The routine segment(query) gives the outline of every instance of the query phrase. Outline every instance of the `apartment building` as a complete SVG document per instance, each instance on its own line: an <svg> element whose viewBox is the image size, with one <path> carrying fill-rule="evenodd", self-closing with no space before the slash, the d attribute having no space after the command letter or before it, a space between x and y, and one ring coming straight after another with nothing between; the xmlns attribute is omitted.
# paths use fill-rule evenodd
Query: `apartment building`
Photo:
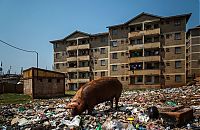
<svg viewBox="0 0 200 130"><path fill-rule="evenodd" d="M91 47L91 66L92 70L91 75L92 75L92 79L97 79L104 76L109 76L109 67L108 69L109 62L109 58L108 54L110 46L109 48L108 43L108 34L107 32L105 33L100 33L91 35L90 41Z"/></svg>
<svg viewBox="0 0 200 130"><path fill-rule="evenodd" d="M123 58L124 62L128 64L128 88L153 88L174 87L184 85L186 82L186 57L185 53L186 49L185 45L186 33L186 24L192 14L186 14L173 16L163 17L150 14L146 13L142 13L137 16L123 24L116 25L108 27L109 29L111 47L116 49L111 49L110 53L117 50L122 45L118 42L123 39L126 40L128 39L128 44L123 46L121 50L128 51L128 56ZM117 75L122 77L120 78L124 81L124 75L120 73ZM118 59L118 63L122 63L122 59ZM114 76L114 74L111 69L111 76ZM113 60L111 56L111 64L114 59ZM115 42L117 42L119 46L116 45ZM125 74L127 70L123 70ZM113 45L113 40L115 41Z"/></svg>
<svg viewBox="0 0 200 130"><path fill-rule="evenodd" d="M90 81L91 79L90 54L90 43L89 38L90 34L78 31L76 31L74 32L63 39L60 40L50 41L54 46L54 67L55 71L62 72L66 74L66 89L75 90L76 90L81 86L86 83Z"/></svg>
<svg viewBox="0 0 200 130"><path fill-rule="evenodd" d="M120 80L125 88L137 89L138 88L153 88L176 87L184 85L186 81L186 25L191 15L192 14L187 14L163 17L146 13L142 13L124 23L116 25L108 26L108 32L104 33L92 34L76 31L63 39L60 40L50 41L54 46L54 60L55 70L61 72L66 73L67 79L66 85L68 89L76 89L85 83L90 81L90 80L105 76L116 77Z"/></svg>
<svg viewBox="0 0 200 130"><path fill-rule="evenodd" d="M186 56L187 60L187 73L188 77L192 77L194 78L196 77L200 77L200 25L198 26L197 26L188 30L187 33L187 58Z"/></svg>

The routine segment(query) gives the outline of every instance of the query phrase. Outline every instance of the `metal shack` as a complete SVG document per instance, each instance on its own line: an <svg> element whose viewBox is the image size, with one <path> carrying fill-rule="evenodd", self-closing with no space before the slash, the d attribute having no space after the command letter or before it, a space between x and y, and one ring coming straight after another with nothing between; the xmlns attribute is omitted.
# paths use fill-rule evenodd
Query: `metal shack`
<svg viewBox="0 0 200 130"><path fill-rule="evenodd" d="M53 71L36 68L33 67L23 71L24 89L24 94L26 94L32 96L32 98L48 98L64 96L65 92L65 74Z"/></svg>

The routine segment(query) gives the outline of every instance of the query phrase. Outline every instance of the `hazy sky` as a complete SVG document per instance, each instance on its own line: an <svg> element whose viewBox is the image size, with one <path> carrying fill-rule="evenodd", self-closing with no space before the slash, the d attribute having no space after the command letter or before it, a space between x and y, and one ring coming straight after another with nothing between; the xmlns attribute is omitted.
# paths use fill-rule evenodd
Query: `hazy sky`
<svg viewBox="0 0 200 130"><path fill-rule="evenodd" d="M186 13L193 13L188 23L188 27L193 27L199 25L200 18L199 17L199 0L0 0L0 39L18 47L29 50L36 50L39 54L39 67L44 68L52 69L53 59L53 48L49 41L63 38L74 31L77 30L83 31L89 33L107 32L106 26L123 23L134 17L142 12L152 13L153 14L163 16L168 16ZM11 65L11 73L20 72L21 66L25 69L36 65L36 55L32 53L28 53L19 51L0 43L0 61L2 61L5 74Z"/></svg>

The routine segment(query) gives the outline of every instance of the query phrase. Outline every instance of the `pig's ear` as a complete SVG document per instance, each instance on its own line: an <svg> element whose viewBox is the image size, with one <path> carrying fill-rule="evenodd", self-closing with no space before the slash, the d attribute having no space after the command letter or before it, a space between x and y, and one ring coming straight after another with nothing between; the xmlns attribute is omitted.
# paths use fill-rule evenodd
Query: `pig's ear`
<svg viewBox="0 0 200 130"><path fill-rule="evenodd" d="M76 107L77 105L78 107L78 103L76 102L72 102L68 104L67 103L66 109L71 109Z"/></svg>

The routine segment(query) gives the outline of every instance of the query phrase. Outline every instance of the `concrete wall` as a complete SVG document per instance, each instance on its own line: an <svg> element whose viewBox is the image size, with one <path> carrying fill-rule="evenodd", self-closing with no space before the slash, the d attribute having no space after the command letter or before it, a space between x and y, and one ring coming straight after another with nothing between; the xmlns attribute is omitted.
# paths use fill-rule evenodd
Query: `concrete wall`
<svg viewBox="0 0 200 130"><path fill-rule="evenodd" d="M33 90L34 88L34 93L33 97L36 98L50 98L55 97L64 96L65 92L64 80L63 79L49 78L38 78L40 79L34 78L33 81L34 81L34 85ZM47 81L50 79L51 79L51 82ZM56 81L59 80L59 82Z"/></svg>
<svg viewBox="0 0 200 130"><path fill-rule="evenodd" d="M24 79L24 94L28 95L33 96L32 82L32 79Z"/></svg>

